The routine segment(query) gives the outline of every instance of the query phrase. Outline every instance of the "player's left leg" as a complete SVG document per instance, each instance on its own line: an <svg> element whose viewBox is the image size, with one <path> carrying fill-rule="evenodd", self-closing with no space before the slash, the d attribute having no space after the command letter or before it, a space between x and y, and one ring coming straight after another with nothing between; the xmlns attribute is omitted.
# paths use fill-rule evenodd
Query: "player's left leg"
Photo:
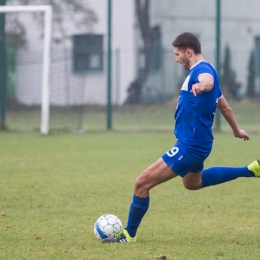
<svg viewBox="0 0 260 260"><path fill-rule="evenodd" d="M167 181L177 176L178 176L172 169L172 165L168 166L162 158L159 158L155 163L150 166L144 171L142 172L140 176L136 179L134 189L134 193L136 196L144 198L148 196L149 194L150 189L157 185Z"/></svg>
<svg viewBox="0 0 260 260"><path fill-rule="evenodd" d="M177 176L177 175L172 169L172 167L167 165L161 157L153 164L144 171L142 173L135 181L134 193L132 202L130 206L127 225L125 229L126 229L131 237L135 237L136 233L141 221L145 214L148 209L150 200L149 195L149 191L155 186L159 184L169 180Z"/></svg>
<svg viewBox="0 0 260 260"><path fill-rule="evenodd" d="M172 170L172 166L167 165L161 157L153 164L144 171L142 173L135 181L134 193L132 202L130 206L128 218L127 225L125 229L117 233L113 238L109 238L103 239L103 243L128 242L136 242L136 233L139 226L141 222L149 207L150 198L149 197L149 193L150 189L159 184L169 180L177 176L177 174Z"/></svg>

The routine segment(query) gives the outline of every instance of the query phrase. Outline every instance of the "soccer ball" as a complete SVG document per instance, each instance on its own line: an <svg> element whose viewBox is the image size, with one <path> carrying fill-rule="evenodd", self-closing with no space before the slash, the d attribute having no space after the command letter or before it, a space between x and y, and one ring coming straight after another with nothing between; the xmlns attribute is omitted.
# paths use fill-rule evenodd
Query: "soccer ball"
<svg viewBox="0 0 260 260"><path fill-rule="evenodd" d="M115 233L123 229L123 225L119 218L114 215L109 214L105 214L98 218L94 225L94 233L98 239L102 239L110 237L113 237Z"/></svg>

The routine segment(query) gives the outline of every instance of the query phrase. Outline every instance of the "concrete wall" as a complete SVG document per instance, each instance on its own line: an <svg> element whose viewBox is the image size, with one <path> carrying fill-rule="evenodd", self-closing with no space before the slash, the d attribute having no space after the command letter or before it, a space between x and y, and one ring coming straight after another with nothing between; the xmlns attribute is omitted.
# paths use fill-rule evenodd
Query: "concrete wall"
<svg viewBox="0 0 260 260"><path fill-rule="evenodd" d="M216 46L216 1L201 0L199 1L189 0L183 1L173 0L169 1L153 0L151 10L152 24L161 24L164 48L171 49L171 43L178 34L188 30L198 35L202 45L202 52L205 59L215 65L216 58L215 54ZM231 64L236 73L237 79L242 85L240 92L242 94L246 91L247 77L247 69L250 55L250 51L254 49L254 38L260 35L260 18L259 14L260 6L260 1L250 0L244 0L240 1L234 0L221 0L221 12L222 16L221 25L221 58L223 61L225 47L229 45L231 52Z"/></svg>

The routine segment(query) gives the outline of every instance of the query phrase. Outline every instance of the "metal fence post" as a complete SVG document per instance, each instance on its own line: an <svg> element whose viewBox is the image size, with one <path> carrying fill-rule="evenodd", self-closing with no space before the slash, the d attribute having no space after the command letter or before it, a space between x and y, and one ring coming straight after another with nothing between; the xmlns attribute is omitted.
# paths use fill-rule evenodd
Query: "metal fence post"
<svg viewBox="0 0 260 260"><path fill-rule="evenodd" d="M219 75L220 77L220 65L221 47L221 0L216 0L216 68ZM216 130L219 131L220 131L221 123L221 119L219 110L217 110L216 113Z"/></svg>
<svg viewBox="0 0 260 260"><path fill-rule="evenodd" d="M5 40L5 14L3 13L1 14L0 15L0 114L0 129L5 129L6 127L5 123L6 113L6 64L6 59ZM5 6L6 2L6 0L0 0L0 6Z"/></svg>
<svg viewBox="0 0 260 260"><path fill-rule="evenodd" d="M112 117L111 98L111 93L112 71L111 64L112 66L111 47L111 29L112 11L112 0L108 0L108 8L107 12L108 16L108 23L107 45L108 49L107 54L108 52L107 65L107 129L110 130L112 129Z"/></svg>

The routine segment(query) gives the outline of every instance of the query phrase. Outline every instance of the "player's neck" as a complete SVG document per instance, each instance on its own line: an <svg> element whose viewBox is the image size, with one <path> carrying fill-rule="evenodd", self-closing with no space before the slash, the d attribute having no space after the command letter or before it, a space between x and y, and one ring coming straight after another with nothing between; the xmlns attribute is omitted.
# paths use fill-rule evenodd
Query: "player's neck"
<svg viewBox="0 0 260 260"><path fill-rule="evenodd" d="M191 68L198 63L202 61L204 61L204 59L202 55L201 54L197 54L197 55L192 56L190 60L190 68Z"/></svg>

